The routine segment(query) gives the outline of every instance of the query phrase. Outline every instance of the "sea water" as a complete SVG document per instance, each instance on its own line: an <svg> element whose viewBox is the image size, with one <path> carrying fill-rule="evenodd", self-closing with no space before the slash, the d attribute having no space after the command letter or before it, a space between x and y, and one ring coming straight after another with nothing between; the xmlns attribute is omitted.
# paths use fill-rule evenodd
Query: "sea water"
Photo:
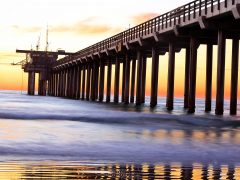
<svg viewBox="0 0 240 180"><path fill-rule="evenodd" d="M204 100L200 99L196 100L196 115L189 115L183 108L183 98L175 99L174 110L170 112L165 109L165 98L158 98L158 106L154 109L149 109L149 98L146 99L146 104L140 107L136 107L132 104L126 106L122 104L91 102L54 97L27 96L26 93L21 93L17 91L0 91L0 179L26 179L30 178L77 179L201 179L240 179L240 116L229 116L229 102L225 101L226 111L225 116L216 116L212 113L204 113Z"/></svg>

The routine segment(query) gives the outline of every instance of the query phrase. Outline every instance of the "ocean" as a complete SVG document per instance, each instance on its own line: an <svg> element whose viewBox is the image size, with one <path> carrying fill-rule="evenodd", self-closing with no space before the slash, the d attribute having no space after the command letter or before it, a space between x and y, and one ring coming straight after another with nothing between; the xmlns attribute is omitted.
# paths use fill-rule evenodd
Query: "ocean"
<svg viewBox="0 0 240 180"><path fill-rule="evenodd" d="M168 112L165 107L165 98L158 98L159 105L154 109L149 109L149 98L146 99L146 104L136 108L133 104L128 105L109 103L90 102L79 100L73 100L56 97L27 96L25 92L13 91L0 91L0 179L128 179L240 179L240 116L230 116L229 111L229 102L225 101L226 111L224 116L214 116L214 106L212 113L204 113L204 99L196 99L196 115L189 115L183 108L183 99L175 98L175 108L172 112Z"/></svg>

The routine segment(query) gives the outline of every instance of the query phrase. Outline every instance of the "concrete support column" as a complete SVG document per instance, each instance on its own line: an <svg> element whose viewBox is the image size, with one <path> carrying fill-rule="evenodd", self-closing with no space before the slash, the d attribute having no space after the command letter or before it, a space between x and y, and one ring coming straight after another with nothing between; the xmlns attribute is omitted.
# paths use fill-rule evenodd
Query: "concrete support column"
<svg viewBox="0 0 240 180"><path fill-rule="evenodd" d="M142 52L139 50L138 49L137 56L137 61L138 59L137 68L137 80L136 95L136 105L141 105L141 104L142 96L141 98L142 92L141 93L142 88L142 66L143 62L141 61L143 61L142 56Z"/></svg>
<svg viewBox="0 0 240 180"><path fill-rule="evenodd" d="M63 68L62 73L62 88L61 97L64 97L65 87L65 71Z"/></svg>
<svg viewBox="0 0 240 180"><path fill-rule="evenodd" d="M32 71L28 73L28 95L34 95L35 93L35 73Z"/></svg>
<svg viewBox="0 0 240 180"><path fill-rule="evenodd" d="M85 96L85 90L86 78L85 76L86 72L86 65L84 65L83 68L82 82L82 92L81 90L82 94L82 100L84 100Z"/></svg>
<svg viewBox="0 0 240 180"><path fill-rule="evenodd" d="M175 50L174 45L173 43L169 43L169 56L168 73L168 79L167 96L167 101L166 106L168 110L173 110L174 94L174 83L175 67Z"/></svg>
<svg viewBox="0 0 240 180"><path fill-rule="evenodd" d="M61 82L61 73L62 72L58 71L58 81L57 92L57 96L60 96L60 92Z"/></svg>
<svg viewBox="0 0 240 180"><path fill-rule="evenodd" d="M159 64L159 53L157 51L156 47L152 47L152 69L151 86L151 96L150 107L153 108L157 105L158 89L158 80Z"/></svg>
<svg viewBox="0 0 240 180"><path fill-rule="evenodd" d="M77 70L76 85L76 99L80 99L80 92L81 78L81 66L77 66Z"/></svg>
<svg viewBox="0 0 240 180"><path fill-rule="evenodd" d="M205 104L205 111L207 112L211 111L212 94L212 71L213 55L213 45L211 44L207 44L207 53L206 62L207 60L206 65L206 93L205 97L206 95Z"/></svg>
<svg viewBox="0 0 240 180"><path fill-rule="evenodd" d="M100 63L100 75L99 90L99 101L102 102L104 98L104 80L105 76L104 78L105 74L105 67L104 60L101 60Z"/></svg>
<svg viewBox="0 0 240 180"><path fill-rule="evenodd" d="M190 44L190 74L189 91L189 107L188 111L189 113L193 113L195 112L195 108L196 90L196 80L197 62L197 55L198 43L196 38L195 37L191 37Z"/></svg>
<svg viewBox="0 0 240 180"><path fill-rule="evenodd" d="M58 81L57 77L58 79L57 72L55 72L54 75L54 96L57 96L57 82L58 84L57 79ZM42 86L42 84L41 86L39 82L38 87L38 95L40 93ZM39 79L40 77L40 72L39 74ZM40 79L37 81L40 82Z"/></svg>
<svg viewBox="0 0 240 180"><path fill-rule="evenodd" d="M38 94L41 96L46 96L46 72L40 72L39 75L39 86L38 91L39 89ZM58 84L58 80L57 78L57 82ZM58 88L58 87L59 86L55 87Z"/></svg>
<svg viewBox="0 0 240 180"><path fill-rule="evenodd" d="M134 99L135 85L136 71L136 61L135 57L132 61L132 67L131 82L131 93L130 102L133 103L134 103Z"/></svg>
<svg viewBox="0 0 240 180"><path fill-rule="evenodd" d="M48 89L47 93L50 97L51 96L51 92L52 80L52 74L50 72L48 83Z"/></svg>
<svg viewBox="0 0 240 180"><path fill-rule="evenodd" d="M125 67L125 73L124 71L125 75L125 80L124 84L125 82L124 97L124 102L125 104L129 104L129 91L130 81L129 83L130 79L130 59L129 54L126 54L126 59L125 64L126 62Z"/></svg>
<svg viewBox="0 0 240 180"><path fill-rule="evenodd" d="M88 64L87 69L87 75L86 90L86 100L89 101L90 95L90 90L91 76L91 66L92 65Z"/></svg>
<svg viewBox="0 0 240 180"><path fill-rule="evenodd" d="M186 48L185 59L185 75L184 90L184 107L186 110L189 106L189 101L188 103L189 97L189 89L190 71L189 66L190 68L190 48L188 48L190 47Z"/></svg>
<svg viewBox="0 0 240 180"><path fill-rule="evenodd" d="M107 80L107 89L106 102L110 102L111 98L111 79L112 65L111 60L108 60L108 65Z"/></svg>
<svg viewBox="0 0 240 180"><path fill-rule="evenodd" d="M52 75L52 96L55 96L55 81L56 83L55 78L55 72L53 72Z"/></svg>
<svg viewBox="0 0 240 180"><path fill-rule="evenodd" d="M59 78L58 91L58 95L60 98L62 91L62 71L59 71Z"/></svg>
<svg viewBox="0 0 240 180"><path fill-rule="evenodd" d="M95 101L96 97L95 99L95 87L96 83L95 85L96 71L96 62L94 62L92 66L92 70L91 81L91 100L94 101Z"/></svg>
<svg viewBox="0 0 240 180"><path fill-rule="evenodd" d="M71 67L69 67L69 77L68 90L68 98L72 98L72 83L73 75L73 71Z"/></svg>
<svg viewBox="0 0 240 180"><path fill-rule="evenodd" d="M76 91L76 66L75 64L72 68L72 76L71 85L72 83L71 88L72 86L71 94L71 98L74 99L75 99Z"/></svg>
<svg viewBox="0 0 240 180"><path fill-rule="evenodd" d="M115 74L114 89L114 103L118 103L119 101L119 88L120 80L119 82L120 70L120 62L118 58L119 57L116 57L115 66Z"/></svg>
<svg viewBox="0 0 240 180"><path fill-rule="evenodd" d="M124 102L125 94L125 90L124 92L125 88L125 81L126 77L125 74L126 66L126 62L124 58L123 63L122 76L122 97L121 101Z"/></svg>
<svg viewBox="0 0 240 180"><path fill-rule="evenodd" d="M68 79L69 77L68 90L68 98L71 98L72 86L72 70L73 69L69 68L69 72Z"/></svg>
<svg viewBox="0 0 240 180"><path fill-rule="evenodd" d="M71 71L69 67L67 70L67 95L68 99L70 96L70 92L71 78Z"/></svg>
<svg viewBox="0 0 240 180"><path fill-rule="evenodd" d="M96 62L96 66L95 81L95 99L98 99L99 95L98 93L99 93L98 89L99 91L99 62Z"/></svg>
<svg viewBox="0 0 240 180"><path fill-rule="evenodd" d="M218 52L217 69L217 84L216 101L216 108L215 113L218 115L223 115L224 109L224 89L225 79L224 81L225 75L225 58L226 44L226 40L225 35L223 31L224 30L219 29L218 32Z"/></svg>
<svg viewBox="0 0 240 180"><path fill-rule="evenodd" d="M141 96L141 103L145 103L145 98L146 84L146 75L147 61L147 57L144 55L142 58L142 81Z"/></svg>
<svg viewBox="0 0 240 180"><path fill-rule="evenodd" d="M71 98L74 99L75 99L76 95L76 66L75 64L72 68L72 76L71 85L72 83L71 88L72 86L71 94Z"/></svg>
<svg viewBox="0 0 240 180"><path fill-rule="evenodd" d="M63 93L63 97L66 97L67 83L67 71L68 70L64 69L64 75L63 79L64 77L63 82L63 90L64 88Z"/></svg>
<svg viewBox="0 0 240 180"><path fill-rule="evenodd" d="M238 82L238 75L239 57L239 39L233 39L232 44L232 62L231 79L231 88L230 105L230 114L232 115L236 115L237 111L237 100Z"/></svg>

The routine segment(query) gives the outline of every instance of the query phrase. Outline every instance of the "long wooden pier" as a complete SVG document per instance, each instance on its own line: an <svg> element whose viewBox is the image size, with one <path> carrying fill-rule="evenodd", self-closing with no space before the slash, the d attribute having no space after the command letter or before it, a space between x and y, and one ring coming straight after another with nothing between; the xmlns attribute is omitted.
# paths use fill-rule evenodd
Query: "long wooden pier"
<svg viewBox="0 0 240 180"><path fill-rule="evenodd" d="M104 40L57 61L51 64L51 73L48 79L48 94L52 96L56 96L95 101L103 101L106 95L106 102L111 102L111 93L114 93L114 102L119 103L119 87L122 86L121 101L126 104L133 103L140 105L145 102L146 74L146 68L147 58L152 60L151 81L151 107L157 106L158 86L159 57L167 52L169 53L168 70L167 99L166 104L168 110L174 109L174 84L175 62L175 54L182 49L186 49L185 62L185 69L184 102L183 107L187 109L189 113L195 113L196 85L197 59L198 48L201 44L205 44L207 53L206 60L206 98L205 111L212 111L212 75L213 45L218 45L217 65L216 114L221 116L224 111L224 87L225 69L226 39L232 39L231 91L230 112L234 116L237 111L238 66L239 56L240 20L240 0L197 0L180 7ZM120 63L123 67L122 78L122 84L120 84ZM114 77L111 76L112 65L115 65L115 72ZM113 77L114 79L114 92L111 92L111 83ZM104 91L104 78L107 78L107 87ZM28 77L31 79L31 72ZM107 66L107 72L104 71Z"/></svg>

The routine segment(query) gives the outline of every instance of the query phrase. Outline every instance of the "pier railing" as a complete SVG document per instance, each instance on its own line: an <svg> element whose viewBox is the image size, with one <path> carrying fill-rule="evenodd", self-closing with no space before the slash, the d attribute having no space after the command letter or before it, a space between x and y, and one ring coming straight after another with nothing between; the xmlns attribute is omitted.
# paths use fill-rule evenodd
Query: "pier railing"
<svg viewBox="0 0 240 180"><path fill-rule="evenodd" d="M86 57L93 54L115 48L121 46L125 43L130 42L142 37L150 35L154 33L162 33L177 26L198 18L198 17L207 15L209 13L213 13L217 10L220 11L221 7L228 8L228 6L235 5L237 0L196 0L189 3L152 19L136 26L104 40L86 48L79 51L73 56L68 56L63 58L56 62L55 66L69 62L73 60L77 60L83 57Z"/></svg>

